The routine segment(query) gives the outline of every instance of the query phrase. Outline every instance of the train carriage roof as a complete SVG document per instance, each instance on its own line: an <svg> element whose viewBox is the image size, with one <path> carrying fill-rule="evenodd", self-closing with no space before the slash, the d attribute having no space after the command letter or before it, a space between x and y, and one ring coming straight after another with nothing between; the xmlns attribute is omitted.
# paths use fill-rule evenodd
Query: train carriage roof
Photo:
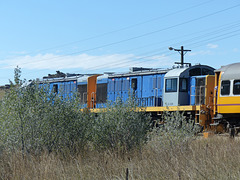
<svg viewBox="0 0 240 180"><path fill-rule="evenodd" d="M193 65L195 66L188 67L184 67L173 69L166 73L165 78L172 77L182 77L197 76L206 75L210 74L208 75L213 75L214 73L214 68L211 67L206 65Z"/></svg>
<svg viewBox="0 0 240 180"><path fill-rule="evenodd" d="M173 69L168 72L165 77L177 77L181 75L187 68L188 70L188 67L183 67L185 68L179 68Z"/></svg>
<svg viewBox="0 0 240 180"><path fill-rule="evenodd" d="M225 80L240 79L240 63L233 63L235 64L231 64L224 66L223 66L219 69L215 70L215 72L222 72L221 79L221 80Z"/></svg>
<svg viewBox="0 0 240 180"><path fill-rule="evenodd" d="M169 71L171 70L169 69L149 69L151 70L136 71L124 73L116 74L109 74L109 78L122 77L137 76L146 75L161 74L165 74Z"/></svg>

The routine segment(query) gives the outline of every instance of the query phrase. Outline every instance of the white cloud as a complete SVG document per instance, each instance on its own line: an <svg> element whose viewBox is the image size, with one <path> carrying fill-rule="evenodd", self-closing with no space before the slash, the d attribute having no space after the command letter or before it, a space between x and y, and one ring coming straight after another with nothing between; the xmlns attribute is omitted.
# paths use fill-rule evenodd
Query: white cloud
<svg viewBox="0 0 240 180"><path fill-rule="evenodd" d="M207 44L207 47L211 49L219 48L218 47L218 45L216 44Z"/></svg>
<svg viewBox="0 0 240 180"><path fill-rule="evenodd" d="M234 52L239 52L239 49L238 48L234 48L233 51Z"/></svg>
<svg viewBox="0 0 240 180"><path fill-rule="evenodd" d="M38 70L42 69L57 70L78 68L82 70L87 71L87 70L92 71L108 69L108 70L120 68L127 68L135 66L150 67L154 68L166 66L171 66L172 64L169 58L164 55L160 56L154 56L145 58L143 57L138 57L132 54L120 54L102 55L96 56L85 54L64 56L52 54L37 54L39 55L31 56L28 55L24 56L20 56L9 59L5 59L4 61L0 61L0 63L5 69L9 68L11 69L16 67L17 65L22 68L32 70Z"/></svg>

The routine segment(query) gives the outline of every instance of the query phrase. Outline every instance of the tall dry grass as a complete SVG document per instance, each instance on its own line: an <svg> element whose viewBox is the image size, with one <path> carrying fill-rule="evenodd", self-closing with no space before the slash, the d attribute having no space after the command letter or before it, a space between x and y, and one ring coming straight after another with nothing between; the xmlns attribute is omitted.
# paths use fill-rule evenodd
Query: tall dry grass
<svg viewBox="0 0 240 180"><path fill-rule="evenodd" d="M240 141L237 137L234 140L224 137L215 136L208 139L198 138L183 144L181 143L177 144L172 148L154 139L141 149L121 156L118 152L105 151L100 153L95 151L89 151L76 156L65 156L54 154L43 153L39 156L28 155L22 156L21 152L7 153L2 152L0 159L0 175L1 179L126 179L126 170L128 167L129 173L129 179L219 179L240 179Z"/></svg>

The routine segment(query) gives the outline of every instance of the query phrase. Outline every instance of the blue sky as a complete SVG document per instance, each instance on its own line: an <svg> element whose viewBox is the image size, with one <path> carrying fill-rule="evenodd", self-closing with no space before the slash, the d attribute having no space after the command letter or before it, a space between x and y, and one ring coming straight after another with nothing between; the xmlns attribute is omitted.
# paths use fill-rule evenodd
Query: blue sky
<svg viewBox="0 0 240 180"><path fill-rule="evenodd" d="M0 2L0 21L1 25L0 32L0 86L8 83L13 77L14 67L19 66L22 71L22 78L29 79L41 78L48 74L52 74L59 70L66 73L87 73L120 72L128 71L129 67L170 68L175 62L180 60L180 55L176 52L167 50L169 46L176 48L184 47L193 50L185 55L185 61L193 64L202 63L217 68L230 63L240 62L240 2L236 0L185 0L181 1L175 0L168 1L156 0L123 0L119 1L107 0L50 0L35 1L31 0L10 0Z"/></svg>

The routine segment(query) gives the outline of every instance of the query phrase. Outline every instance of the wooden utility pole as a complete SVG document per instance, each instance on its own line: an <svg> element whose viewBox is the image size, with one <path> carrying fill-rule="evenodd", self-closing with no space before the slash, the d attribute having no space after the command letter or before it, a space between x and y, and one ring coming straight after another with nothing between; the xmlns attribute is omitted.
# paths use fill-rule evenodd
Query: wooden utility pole
<svg viewBox="0 0 240 180"><path fill-rule="evenodd" d="M175 64L181 64L182 67L184 64L192 65L190 64L192 63L184 63L184 55L188 52L192 50L185 50L183 46L181 46L181 49L177 49L170 47L169 46L169 50L179 51L178 52L180 53L181 57L181 62L175 62Z"/></svg>

